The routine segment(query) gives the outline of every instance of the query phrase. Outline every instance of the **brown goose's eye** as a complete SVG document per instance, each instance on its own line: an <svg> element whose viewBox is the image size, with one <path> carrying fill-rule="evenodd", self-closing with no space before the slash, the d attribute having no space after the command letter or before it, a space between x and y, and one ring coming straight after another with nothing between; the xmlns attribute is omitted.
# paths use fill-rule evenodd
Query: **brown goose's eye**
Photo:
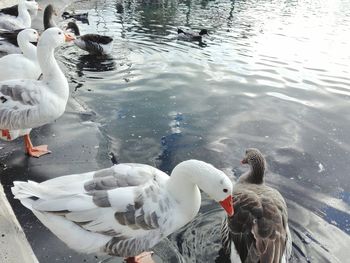
<svg viewBox="0 0 350 263"><path fill-rule="evenodd" d="M227 193L228 191L228 189L223 189L223 192Z"/></svg>

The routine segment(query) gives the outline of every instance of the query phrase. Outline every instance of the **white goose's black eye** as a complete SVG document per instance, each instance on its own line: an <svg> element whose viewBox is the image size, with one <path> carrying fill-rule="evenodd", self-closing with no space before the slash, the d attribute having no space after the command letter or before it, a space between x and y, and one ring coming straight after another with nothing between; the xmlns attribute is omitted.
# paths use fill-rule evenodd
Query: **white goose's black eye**
<svg viewBox="0 0 350 263"><path fill-rule="evenodd" d="M57 33L60 35L63 33L61 32Z"/></svg>
<svg viewBox="0 0 350 263"><path fill-rule="evenodd" d="M229 190L225 188L224 190L223 188L223 192L227 193L228 191Z"/></svg>

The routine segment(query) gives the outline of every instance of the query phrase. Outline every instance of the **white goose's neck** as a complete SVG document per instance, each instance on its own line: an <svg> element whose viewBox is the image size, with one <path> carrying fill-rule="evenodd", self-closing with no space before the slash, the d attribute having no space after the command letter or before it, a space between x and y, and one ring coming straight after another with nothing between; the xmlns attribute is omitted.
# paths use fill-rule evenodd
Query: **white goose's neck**
<svg viewBox="0 0 350 263"><path fill-rule="evenodd" d="M33 61L36 61L37 59L37 50L36 46L35 46L27 40L26 40L22 38L18 38L18 44L20 48L23 53L24 56Z"/></svg>
<svg viewBox="0 0 350 263"><path fill-rule="evenodd" d="M201 197L198 185L200 182L200 176L203 172L200 165L199 166L199 161L193 160L189 160L181 163L176 166L172 172L169 180L167 185L167 189L172 196L182 205L184 212L188 217L188 220L191 220L198 213L201 203Z"/></svg>
<svg viewBox="0 0 350 263"><path fill-rule="evenodd" d="M25 0L20 0L18 6L18 18L20 18L21 19L23 24L25 27L26 28L30 28L31 26L31 17L28 10L27 9L25 2Z"/></svg>
<svg viewBox="0 0 350 263"><path fill-rule="evenodd" d="M46 43L41 43L39 40L37 51L37 55L39 64L43 74L43 81L51 87L51 91L57 94L57 95L65 100L68 100L69 90L68 82L58 64L54 56L54 48Z"/></svg>

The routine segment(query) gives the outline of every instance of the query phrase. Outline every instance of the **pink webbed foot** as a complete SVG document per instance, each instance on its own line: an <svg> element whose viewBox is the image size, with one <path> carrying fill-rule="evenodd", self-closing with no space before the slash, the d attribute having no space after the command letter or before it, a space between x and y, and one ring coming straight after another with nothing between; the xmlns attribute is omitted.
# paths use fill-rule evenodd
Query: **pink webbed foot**
<svg viewBox="0 0 350 263"><path fill-rule="evenodd" d="M26 152L29 155L33 157L39 158L40 157L43 155L51 153L52 152L48 150L48 146L46 145L42 145L34 147L32 144L32 143L28 134L24 136Z"/></svg>
<svg viewBox="0 0 350 263"><path fill-rule="evenodd" d="M138 255L138 256L126 258L125 261L127 263L155 263L152 258L152 255L155 253L151 251L152 252L144 252Z"/></svg>
<svg viewBox="0 0 350 263"><path fill-rule="evenodd" d="M41 146L32 147L29 149L27 149L28 156L29 154L30 156L38 158L42 156L42 155L49 154L52 152L48 150L48 145L39 145Z"/></svg>

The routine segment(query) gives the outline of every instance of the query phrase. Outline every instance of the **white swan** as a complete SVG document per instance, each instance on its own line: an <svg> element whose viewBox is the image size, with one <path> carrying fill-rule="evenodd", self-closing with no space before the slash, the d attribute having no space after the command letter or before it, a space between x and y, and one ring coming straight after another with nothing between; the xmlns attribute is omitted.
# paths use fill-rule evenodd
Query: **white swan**
<svg viewBox="0 0 350 263"><path fill-rule="evenodd" d="M29 133L31 129L51 122L61 116L65 109L69 94L69 89L67 80L56 62L54 55L54 49L66 41L74 40L70 35L65 35L61 29L57 28L48 28L42 35L38 42L37 53L39 64L43 74L43 79L40 81L25 79L20 79L4 81L0 82L0 139L8 140L12 140L20 136L24 135L26 151L30 156L39 157L44 154L49 153L47 149L47 145L43 146L33 147L29 137Z"/></svg>
<svg viewBox="0 0 350 263"><path fill-rule="evenodd" d="M13 30L15 30L25 28L30 28L31 26L31 17L29 12L28 9L31 10L35 11L40 10L40 8L37 2L33 1L19 0L18 9L18 16L16 16L5 14L1 14L0 12L0 29Z"/></svg>
<svg viewBox="0 0 350 263"><path fill-rule="evenodd" d="M211 198L220 203L229 215L233 214L231 190L233 186L230 180L224 173L208 163L196 160L188 160L177 165L172 172L170 177L154 167L142 164L119 164L107 169L80 174L69 175L55 178L41 183L31 181L25 182L15 182L12 191L16 198L36 215L41 222L70 247L78 251L86 253L105 253L116 256L131 257L151 248L164 238L189 222L194 218L200 209L201 201L200 189L207 193Z"/></svg>
<svg viewBox="0 0 350 263"><path fill-rule="evenodd" d="M36 30L32 29L25 29L18 33L17 39L19 46L23 53L24 54L11 54L0 58L0 81L14 79L38 79L41 73L41 70L37 58L37 47L30 42L38 42L39 35Z"/></svg>

